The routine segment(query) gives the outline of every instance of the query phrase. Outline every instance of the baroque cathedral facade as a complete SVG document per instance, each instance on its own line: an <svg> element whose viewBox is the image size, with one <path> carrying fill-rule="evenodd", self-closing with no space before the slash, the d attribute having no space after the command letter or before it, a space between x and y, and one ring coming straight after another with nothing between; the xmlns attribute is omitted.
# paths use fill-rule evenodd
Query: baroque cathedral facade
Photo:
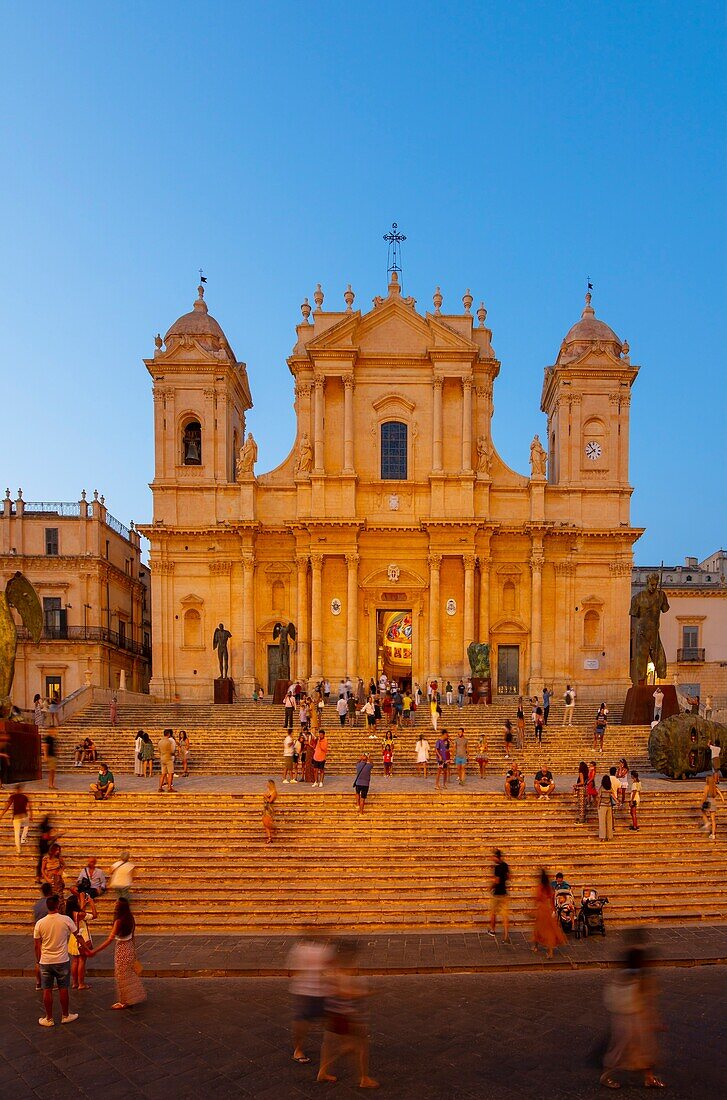
<svg viewBox="0 0 727 1100"><path fill-rule="evenodd" d="M530 476L515 472L502 461L492 444L493 387L500 371L482 304L476 312L468 290L460 313L446 313L438 287L430 311L421 314L392 271L387 291L367 312L357 309L349 286L341 310L327 310L319 284L312 308L306 299L288 365L294 387L297 434L287 458L272 471L257 471L257 446L247 430L246 416L253 403L245 364L237 360L220 325L209 313L201 285L193 309L174 322L145 364L153 380L155 457L152 524L140 529L151 541L153 636L152 694L168 699L211 700L217 665L211 638L219 622L230 631L230 670L239 697L249 697L256 685L269 692L278 674L278 647L272 636L276 622L295 624L290 674L306 682L385 673L403 681L453 680L469 672L466 650L471 641L489 642L493 694L532 694L574 683L582 697L621 699L629 686L629 629L632 547L641 532L630 525L629 396L639 368L631 364L628 345L594 314L589 293L581 317L565 336L554 364L545 369L541 400L548 432L530 445Z"/></svg>

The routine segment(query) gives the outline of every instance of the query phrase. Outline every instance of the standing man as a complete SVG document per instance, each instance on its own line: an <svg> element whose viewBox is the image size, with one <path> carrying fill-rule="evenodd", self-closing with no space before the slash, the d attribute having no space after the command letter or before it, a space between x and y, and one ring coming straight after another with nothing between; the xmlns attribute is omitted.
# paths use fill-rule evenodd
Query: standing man
<svg viewBox="0 0 727 1100"><path fill-rule="evenodd" d="M32 821L32 808L29 798L24 792L23 784L19 783L15 787L13 793L9 796L5 806L0 814L0 820L10 810L13 826L15 844L17 855L21 856L21 847L27 839L30 825Z"/></svg>
<svg viewBox="0 0 727 1100"><path fill-rule="evenodd" d="M547 727L549 714L550 704L552 693L548 687L543 687L543 724Z"/></svg>
<svg viewBox="0 0 727 1100"><path fill-rule="evenodd" d="M293 726L293 711L295 706L294 693L294 688L289 687L284 698L284 729L288 729L292 730Z"/></svg>
<svg viewBox="0 0 727 1100"><path fill-rule="evenodd" d="M447 706L451 706L453 702L453 686L450 680L448 680L445 689Z"/></svg>
<svg viewBox="0 0 727 1100"><path fill-rule="evenodd" d="M174 779L174 754L177 747L172 735L172 730L168 728L163 730L163 734L157 745L160 761L160 779L158 793L162 792L166 784L170 792L176 793L176 789L173 785Z"/></svg>
<svg viewBox="0 0 727 1100"><path fill-rule="evenodd" d="M492 869L491 886L490 921L490 927L487 932L491 937L496 937L496 924L498 915L502 917L504 934L503 943L510 944L509 929L509 908L508 885L510 877L510 866L503 860L501 849L494 849L495 862Z"/></svg>
<svg viewBox="0 0 727 1100"><path fill-rule="evenodd" d="M442 789L446 789L448 778L450 755L450 745L447 730L443 728L441 736L436 742L435 747L438 768L435 783L438 790L440 789L440 778L442 782Z"/></svg>
<svg viewBox="0 0 727 1100"><path fill-rule="evenodd" d="M457 704L460 709L464 706L465 689L465 685L461 677L457 689Z"/></svg>
<svg viewBox="0 0 727 1100"><path fill-rule="evenodd" d="M466 688L467 701L468 705L472 705L473 699L473 686L471 678L468 677L467 681Z"/></svg>
<svg viewBox="0 0 727 1100"><path fill-rule="evenodd" d="M653 692L654 706L653 721L657 723L661 720L664 695L660 685L658 685L654 693Z"/></svg>
<svg viewBox="0 0 727 1100"><path fill-rule="evenodd" d="M283 742L283 783L288 784L294 781L294 761L295 743L291 732L287 732Z"/></svg>
<svg viewBox="0 0 727 1100"><path fill-rule="evenodd" d="M708 747L710 752L712 772L716 773L720 771L720 765L721 745L719 741L714 741L710 738L708 741Z"/></svg>
<svg viewBox="0 0 727 1100"><path fill-rule="evenodd" d="M77 931L73 919L58 912L59 900L58 895L52 894L46 900L48 914L36 922L34 929L35 956L40 968L40 975L45 1015L40 1017L38 1022L43 1027L54 1027L53 1012L53 982L57 984L62 1013L61 1024L69 1024L78 1018L78 1013L70 1013L69 994L71 965L68 950L69 937Z"/></svg>
<svg viewBox="0 0 727 1100"><path fill-rule="evenodd" d="M457 770L459 785L463 785L465 780L466 767L468 762L468 743L465 734L465 730L462 726L456 738L455 753L455 763Z"/></svg>
<svg viewBox="0 0 727 1100"><path fill-rule="evenodd" d="M575 690L568 683L564 695L564 710L563 727L572 726L573 715L575 702Z"/></svg>
<svg viewBox="0 0 727 1100"><path fill-rule="evenodd" d="M354 785L358 810L361 815L365 812L365 806L370 784L373 766L371 753L365 753L360 759L357 764Z"/></svg>
<svg viewBox="0 0 727 1100"><path fill-rule="evenodd" d="M706 720L711 720L713 712L713 704L712 697L709 693L705 699L705 709L704 716Z"/></svg>
<svg viewBox="0 0 727 1100"><path fill-rule="evenodd" d="M345 726L348 713L348 703L344 693L340 693L336 705L336 709L339 719L341 727Z"/></svg>
<svg viewBox="0 0 727 1100"><path fill-rule="evenodd" d="M217 651L220 671L220 678L224 679L228 679L228 641L232 636L231 632L226 630L223 623L219 623L218 627L215 629L213 637L213 648Z"/></svg>

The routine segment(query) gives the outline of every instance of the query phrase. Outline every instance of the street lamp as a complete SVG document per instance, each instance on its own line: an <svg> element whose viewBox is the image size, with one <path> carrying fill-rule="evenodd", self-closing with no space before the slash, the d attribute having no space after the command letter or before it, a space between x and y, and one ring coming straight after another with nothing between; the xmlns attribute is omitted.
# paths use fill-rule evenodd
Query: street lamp
<svg viewBox="0 0 727 1100"><path fill-rule="evenodd" d="M84 639L87 639L87 611L92 609L90 604L84 603Z"/></svg>

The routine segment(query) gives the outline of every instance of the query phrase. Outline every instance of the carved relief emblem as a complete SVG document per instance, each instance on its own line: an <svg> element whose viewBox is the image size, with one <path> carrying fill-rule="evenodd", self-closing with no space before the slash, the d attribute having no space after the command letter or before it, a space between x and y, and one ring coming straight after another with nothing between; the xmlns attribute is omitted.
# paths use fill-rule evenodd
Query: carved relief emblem
<svg viewBox="0 0 727 1100"><path fill-rule="evenodd" d="M449 616L453 616L456 614L457 608L456 600L452 598L447 600L445 607L446 612Z"/></svg>
<svg viewBox="0 0 727 1100"><path fill-rule="evenodd" d="M340 614L342 609L342 604L339 598L333 598L331 601L331 613L336 616Z"/></svg>
<svg viewBox="0 0 727 1100"><path fill-rule="evenodd" d="M399 509L399 496L397 493L393 493L388 497L389 507L390 510L395 511Z"/></svg>
<svg viewBox="0 0 727 1100"><path fill-rule="evenodd" d="M389 564L387 571L387 575L389 580L394 583L398 582L400 575L400 570L398 566L394 564Z"/></svg>

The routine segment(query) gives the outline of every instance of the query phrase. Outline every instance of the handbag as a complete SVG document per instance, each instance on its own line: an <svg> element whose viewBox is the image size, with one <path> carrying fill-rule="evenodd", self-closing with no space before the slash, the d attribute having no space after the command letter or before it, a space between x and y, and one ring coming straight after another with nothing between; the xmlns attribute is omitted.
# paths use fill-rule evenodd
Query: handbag
<svg viewBox="0 0 727 1100"><path fill-rule="evenodd" d="M701 808L702 812L706 812L710 810L710 805L709 801L704 801L702 804Z"/></svg>

